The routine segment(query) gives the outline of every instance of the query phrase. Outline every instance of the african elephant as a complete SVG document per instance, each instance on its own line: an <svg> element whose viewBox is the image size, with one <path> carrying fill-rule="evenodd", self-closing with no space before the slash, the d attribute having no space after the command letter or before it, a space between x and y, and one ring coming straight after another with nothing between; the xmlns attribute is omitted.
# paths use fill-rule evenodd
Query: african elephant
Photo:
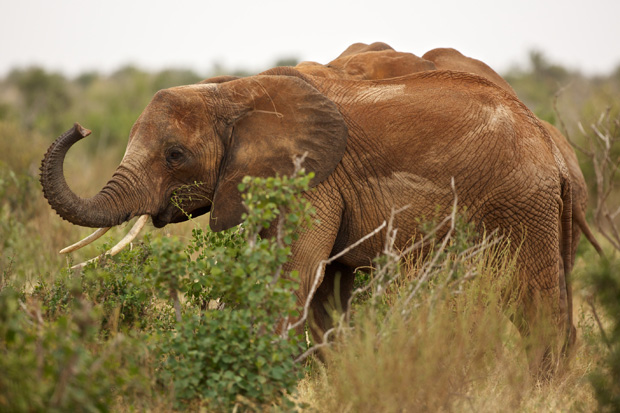
<svg viewBox="0 0 620 413"><path fill-rule="evenodd" d="M448 70L466 72L481 76L492 82L516 98L517 94L509 83L484 62L465 56L453 48L437 48L429 51L420 58L410 53L398 52L385 43L377 42L370 45L356 43L350 46L337 58L326 65L315 64L310 67L303 63L297 66L299 71L317 76L354 79L384 79L427 70ZM557 128L541 119L542 126L546 129L561 153L568 168L572 186L572 216L571 263L574 263L574 259L582 232L598 253L602 255L602 250L585 220L588 201L588 193L586 183L573 148ZM572 315L572 294L569 280L565 280L569 312Z"/></svg>
<svg viewBox="0 0 620 413"><path fill-rule="evenodd" d="M547 131L560 151L567 166L570 175L572 188L572 253L571 264L574 261L578 245L582 232L598 253L602 255L602 250L586 221L586 214L588 203L588 191L584 176L580 168L576 154L573 148L564 136L555 126L544 120L540 120L543 126ZM425 53L422 58L433 62L438 70L454 70L472 73L483 77L491 81L512 95L517 97L516 93L509 83L486 64L476 59L466 56L453 48L436 48ZM572 289L570 285L570 279L566 279L566 292L568 299L569 316L572 316Z"/></svg>
<svg viewBox="0 0 620 413"><path fill-rule="evenodd" d="M453 205L452 177L461 207L480 230L497 230L511 240L519 268L516 277L522 288L522 318L514 321L523 335L537 332L546 319L557 326L541 346L527 349L531 366L538 371L548 365L550 349L557 349L571 324L561 295L559 258L570 268L570 245L561 245L560 233L571 229L571 204L570 180L561 156L532 113L519 101L478 76L450 71L428 71L381 81L359 81L308 76L292 68L274 68L257 76L177 87L157 92L130 131L126 154L109 182L93 198L83 199L70 190L63 175L62 163L69 148L89 133L77 124L51 144L41 164L41 182L46 199L61 217L79 226L112 227L139 215L149 215L157 228L186 219L186 214L170 201L176 189L199 182L198 195L182 202L183 210L195 216L210 212L210 228L216 232L239 224L244 210L237 187L244 175L263 176L292 173L292 157L306 153L305 167L316 174L311 183L313 190L302 194L316 207L319 223L300 233L285 269L298 269L301 282L296 294L301 307L311 293L316 273L320 273L320 286L312 298L313 334L318 341L332 322L324 307L334 293L335 271L342 272L341 302L345 304L351 293L354 269L366 265L384 249L385 229L345 254L323 272L320 262L340 252L388 220L393 209L410 206L394 217L394 227L399 228L394 247L405 248L422 231L417 217L447 216ZM273 226L261 235L275 236Z"/></svg>

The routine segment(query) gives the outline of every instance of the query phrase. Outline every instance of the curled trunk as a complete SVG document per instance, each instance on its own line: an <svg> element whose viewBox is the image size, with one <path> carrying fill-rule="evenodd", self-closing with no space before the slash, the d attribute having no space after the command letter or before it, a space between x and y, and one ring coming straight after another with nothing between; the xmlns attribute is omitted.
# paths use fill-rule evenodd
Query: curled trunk
<svg viewBox="0 0 620 413"><path fill-rule="evenodd" d="M98 228L115 226L133 217L135 213L120 196L126 192L119 184L117 175L118 171L100 192L91 198L82 198L77 195L69 188L64 176L63 169L64 159L69 148L78 141L89 135L91 131L76 123L73 127L60 136L49 148L42 161L40 179L45 197L53 209L64 219L76 225Z"/></svg>

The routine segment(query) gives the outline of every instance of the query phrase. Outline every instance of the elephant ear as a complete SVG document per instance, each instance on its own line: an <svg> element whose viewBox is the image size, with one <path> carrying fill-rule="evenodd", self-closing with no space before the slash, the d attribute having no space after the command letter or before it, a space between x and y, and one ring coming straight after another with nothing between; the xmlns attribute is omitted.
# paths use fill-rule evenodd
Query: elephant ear
<svg viewBox="0 0 620 413"><path fill-rule="evenodd" d="M225 153L216 185L210 221L211 228L216 232L240 224L244 208L238 186L244 176L270 177L277 174L290 176L294 170L294 158L306 154L303 168L315 174L310 186L315 186L327 178L337 166L345 151L348 132L343 118L335 104L301 77L284 75L259 75L223 83L217 86L221 98L220 107L228 113L219 113L227 125L224 139Z"/></svg>

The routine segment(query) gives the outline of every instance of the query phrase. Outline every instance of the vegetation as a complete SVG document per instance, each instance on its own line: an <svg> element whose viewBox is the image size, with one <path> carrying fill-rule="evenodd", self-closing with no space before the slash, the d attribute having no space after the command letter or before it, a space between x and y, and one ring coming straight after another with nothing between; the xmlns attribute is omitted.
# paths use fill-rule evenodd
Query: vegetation
<svg viewBox="0 0 620 413"><path fill-rule="evenodd" d="M212 234L203 217L159 230L152 229L130 249L75 273L70 264L101 253L106 246L88 246L66 259L56 251L89 232L63 221L46 205L38 180L38 163L53 139L78 120L98 138L76 143L64 165L70 187L87 197L99 189L121 160L131 126L157 89L200 81L203 77L187 71L146 72L130 66L109 75L87 73L72 79L37 68L16 70L0 81L0 372L0 411L221 411L238 410L397 411L620 410L620 288L618 163L620 159L620 68L608 76L589 77L548 62L541 53L532 53L529 66L511 70L506 76L524 102L540 116L562 128L579 148L577 152L591 192L591 214L607 256L603 259L582 239L573 276L578 342L569 366L548 383L532 383L518 333L509 321L512 297L504 294L514 263L503 240L476 234L454 214L443 225L453 225L448 239L426 241L437 246L426 259L415 261L390 248L374 262L373 272L360 274L350 313L335 316L332 346L320 348L329 364L318 363L311 355L317 352L296 329L285 329L286 321L297 316L294 298L295 274L281 274L281 265L286 261L294 227L312 224L312 207L295 195L307 187L309 177L303 174L259 180L247 178L241 186L249 212L243 228ZM283 227L278 240L259 239L257 232L275 219ZM103 244L119 238L123 228L110 230Z"/></svg>

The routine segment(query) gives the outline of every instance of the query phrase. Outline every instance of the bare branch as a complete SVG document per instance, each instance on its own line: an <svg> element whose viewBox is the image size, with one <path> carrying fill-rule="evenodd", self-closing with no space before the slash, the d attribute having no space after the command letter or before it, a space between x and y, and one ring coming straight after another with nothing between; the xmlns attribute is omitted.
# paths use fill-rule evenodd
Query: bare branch
<svg viewBox="0 0 620 413"><path fill-rule="evenodd" d="M554 111L560 124L563 133L569 143L575 148L587 156L591 156L592 152L580 146L575 142L571 138L568 130L561 116L557 106L557 102L560 95L570 86L570 84L561 88L554 96L553 103L552 103ZM583 131L583 127L580 122L578 124L579 129L585 134Z"/></svg>
<svg viewBox="0 0 620 413"><path fill-rule="evenodd" d="M455 187L454 176L451 179L451 185L454 196L452 211L450 215L450 227L447 234L445 235L439 250L444 250L451 237L456 225L456 218L458 199ZM429 265L428 265L411 293L407 297L404 302L404 307L406 308L410 302L417 293L421 287L430 277L432 273L431 270L435 265L441 254L435 254Z"/></svg>
<svg viewBox="0 0 620 413"><path fill-rule="evenodd" d="M325 332L321 343L317 343L308 349L294 360L296 364L303 361L308 357L316 352L320 349L331 345L331 342L329 340L329 336L333 334L337 330L341 324L338 322L337 326L330 329Z"/></svg>
<svg viewBox="0 0 620 413"><path fill-rule="evenodd" d="M620 159L613 160L614 147L620 142L617 127L620 119L610 119L610 107L600 115L597 123L591 125L592 133L587 133L580 123L580 129L588 141L590 148L589 157L594 170L597 196L594 216L596 225L599 231L616 249L620 250L620 230L616 218L620 212L620 207L612 212L608 201L616 189L617 173L620 167ZM616 127L616 132L612 133L612 125Z"/></svg>
<svg viewBox="0 0 620 413"><path fill-rule="evenodd" d="M348 310L341 314L334 327L325 332L322 343L317 343L297 358L296 361L301 361L321 348L325 347L330 345L329 336L339 331L352 329L348 324L352 302L356 296L378 286L371 299L376 299L376 294L382 294L390 284L394 282L400 275L400 271L392 271L402 259L416 249L428 245L429 239L448 223L450 223L449 228L443 239L438 251L444 250L450 241L456 226L456 217L458 209L458 198L456 192L454 177L450 181L454 199L450 214L430 231L422 239L403 251L395 251L395 241L397 234L397 230L393 228L393 222L395 215L407 209L407 207L392 211L388 223L384 222L372 232L340 253L332 257L328 260L322 261L317 270L314 282L304 308L303 317L288 328L298 328L306 320L309 310L309 306L313 295L316 290L324 266L343 255L386 227L386 236L383 253L387 260L376 269L373 279L364 286L353 291L347 303ZM437 270L437 262L442 255L438 253L433 256L430 262L426 262L423 267L423 274L417 281L416 286L406 299L403 307L405 307L417 293L419 289ZM500 239L491 239L497 236L495 231L484 238L480 245L468 249L460 253L458 258L462 260L469 259L485 251L498 243ZM465 274L466 281L476 276L476 270L472 269Z"/></svg>
<svg viewBox="0 0 620 413"><path fill-rule="evenodd" d="M599 328L603 341L611 352L612 349L612 345L607 336L597 312L592 298L591 298L587 300L587 301L591 309L596 322Z"/></svg>

